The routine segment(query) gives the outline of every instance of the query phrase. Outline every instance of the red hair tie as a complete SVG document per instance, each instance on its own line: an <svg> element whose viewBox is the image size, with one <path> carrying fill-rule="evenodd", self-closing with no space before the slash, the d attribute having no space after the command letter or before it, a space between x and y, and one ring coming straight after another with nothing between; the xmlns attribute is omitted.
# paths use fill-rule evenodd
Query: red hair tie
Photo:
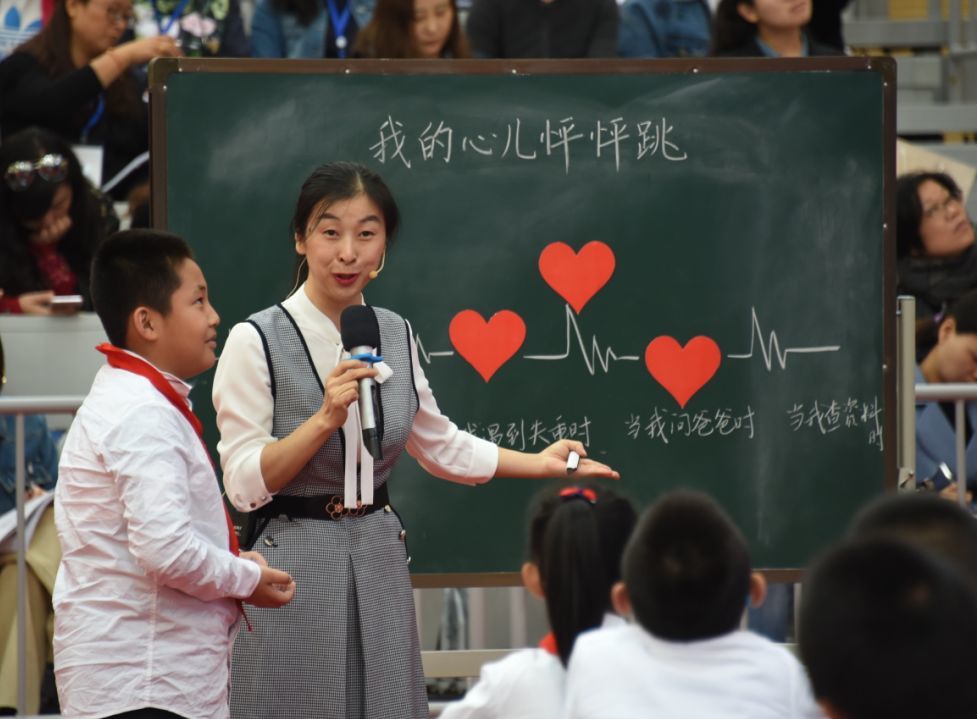
<svg viewBox="0 0 977 719"><path fill-rule="evenodd" d="M592 505L597 503L597 497L595 492L591 489L572 486L561 489L558 496L564 500L578 498L583 499Z"/></svg>

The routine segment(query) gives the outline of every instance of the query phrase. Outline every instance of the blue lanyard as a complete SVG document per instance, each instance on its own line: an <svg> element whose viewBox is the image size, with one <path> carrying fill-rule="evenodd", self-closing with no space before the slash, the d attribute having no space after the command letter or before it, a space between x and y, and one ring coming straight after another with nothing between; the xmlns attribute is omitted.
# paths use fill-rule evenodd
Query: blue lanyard
<svg viewBox="0 0 977 719"><path fill-rule="evenodd" d="M99 94L96 107L83 128L81 132L81 142L85 144L89 133L101 119L105 109L105 103L102 94Z"/></svg>
<svg viewBox="0 0 977 719"><path fill-rule="evenodd" d="M344 34L350 18L350 7L348 2L341 15L339 13L334 0L327 0L328 11L337 41L337 54L339 58L345 58L347 55L347 39Z"/></svg>
<svg viewBox="0 0 977 719"><path fill-rule="evenodd" d="M183 12L186 7L189 0L181 0L167 19L164 26L163 17L158 7L157 0L151 0L152 5L156 22L160 35L167 35L175 22L181 17Z"/></svg>

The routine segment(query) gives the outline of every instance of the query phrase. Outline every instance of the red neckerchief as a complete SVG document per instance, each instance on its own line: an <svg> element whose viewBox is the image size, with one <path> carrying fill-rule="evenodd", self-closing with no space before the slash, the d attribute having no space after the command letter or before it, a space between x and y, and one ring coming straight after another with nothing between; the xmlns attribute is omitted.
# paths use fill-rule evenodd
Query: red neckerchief
<svg viewBox="0 0 977 719"><path fill-rule="evenodd" d="M134 373L147 379L187 420L193 428L199 439L206 455L213 466L213 461L204 441L202 423L192 411L187 401L179 394L159 371L146 361L109 343L103 343L95 348L106 355L108 363L111 367ZM239 542L229 513L222 500L221 505L224 510L228 530L230 551L236 556L240 555ZM236 600L250 632L253 630L244 610L242 599Z"/></svg>
<svg viewBox="0 0 977 719"><path fill-rule="evenodd" d="M554 633L551 632L542 638L538 645L538 647L555 656L559 655L558 649Z"/></svg>

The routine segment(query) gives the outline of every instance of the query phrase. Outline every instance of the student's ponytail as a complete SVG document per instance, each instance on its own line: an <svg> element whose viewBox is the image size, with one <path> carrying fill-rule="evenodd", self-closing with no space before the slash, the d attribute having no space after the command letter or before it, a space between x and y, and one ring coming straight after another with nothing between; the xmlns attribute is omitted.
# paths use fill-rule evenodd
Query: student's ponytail
<svg viewBox="0 0 977 719"><path fill-rule="evenodd" d="M566 665L576 637L580 632L600 626L609 601L605 589L608 585L599 545L599 536L595 509L585 498L562 501L550 519L544 541L540 570L550 625L554 635L561 662Z"/></svg>
<svg viewBox="0 0 977 719"><path fill-rule="evenodd" d="M563 486L539 503L530 525L530 559L538 566L550 624L561 662L566 665L578 633L601 626L604 615L610 611L610 589L620 578L620 563L624 547L636 521L636 513L630 502L605 489L595 486Z"/></svg>

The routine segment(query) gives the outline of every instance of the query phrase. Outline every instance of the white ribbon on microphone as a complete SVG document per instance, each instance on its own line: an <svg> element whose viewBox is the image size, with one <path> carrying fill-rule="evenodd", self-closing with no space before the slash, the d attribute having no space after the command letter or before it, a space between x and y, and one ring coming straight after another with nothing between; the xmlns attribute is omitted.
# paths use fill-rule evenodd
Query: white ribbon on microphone
<svg viewBox="0 0 977 719"><path fill-rule="evenodd" d="M357 508L357 483L359 478L359 500L363 506L372 505L374 498L374 458L366 449L362 439L361 424L358 401L349 406L346 422L342 425L345 438L344 506L349 509ZM374 379L375 384L382 384L393 375L393 370L384 361L372 365L378 370L378 374ZM357 473L357 464L359 464L359 473ZM347 353L344 360L350 357Z"/></svg>

